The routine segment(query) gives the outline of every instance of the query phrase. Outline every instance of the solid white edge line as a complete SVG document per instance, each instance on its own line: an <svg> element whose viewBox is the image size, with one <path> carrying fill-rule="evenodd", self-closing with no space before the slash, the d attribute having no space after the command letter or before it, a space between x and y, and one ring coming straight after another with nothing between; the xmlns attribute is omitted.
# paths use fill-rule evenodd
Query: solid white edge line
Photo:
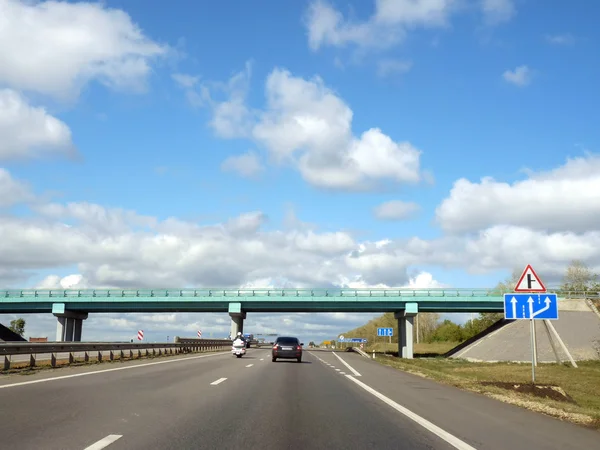
<svg viewBox="0 0 600 450"><path fill-rule="evenodd" d="M458 438L411 411L385 396L359 380L350 375L345 376L359 386L399 412L439 437L457 449L462 450L476 450L476 449Z"/></svg>
<svg viewBox="0 0 600 450"><path fill-rule="evenodd" d="M26 385L53 381L84 376L88 376L103 373L116 371L133 369L155 365L171 363L215 356L223 355L229 352L220 352L207 355L202 355L168 360L135 365L124 367L113 368L101 370L82 373L61 376L28 381L9 384L4 385L0 385L0 389L1 389Z"/></svg>
<svg viewBox="0 0 600 450"><path fill-rule="evenodd" d="M228 379L226 378L221 378L209 384L213 385L217 385L225 381L226 380Z"/></svg>
<svg viewBox="0 0 600 450"><path fill-rule="evenodd" d="M85 448L84 450L100 450L104 448L113 443L122 437L122 435L108 435L108 436Z"/></svg>
<svg viewBox="0 0 600 450"><path fill-rule="evenodd" d="M361 376L361 374L353 368L345 361L335 353L332 354L339 359L355 376Z"/></svg>

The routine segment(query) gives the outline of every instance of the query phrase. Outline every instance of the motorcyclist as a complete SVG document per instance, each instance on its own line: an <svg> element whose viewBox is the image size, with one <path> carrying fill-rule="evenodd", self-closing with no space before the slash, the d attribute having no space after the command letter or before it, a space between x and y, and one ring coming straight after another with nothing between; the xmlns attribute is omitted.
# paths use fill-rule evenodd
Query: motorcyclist
<svg viewBox="0 0 600 450"><path fill-rule="evenodd" d="M246 339L241 332L237 332L237 334L234 340L233 341L233 345L241 345L243 342L244 348L246 345Z"/></svg>

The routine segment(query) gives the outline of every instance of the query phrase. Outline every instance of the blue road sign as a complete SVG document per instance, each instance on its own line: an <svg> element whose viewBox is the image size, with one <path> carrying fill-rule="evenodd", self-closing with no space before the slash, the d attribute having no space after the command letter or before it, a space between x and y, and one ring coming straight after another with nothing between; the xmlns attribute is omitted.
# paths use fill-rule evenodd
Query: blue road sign
<svg viewBox="0 0 600 450"><path fill-rule="evenodd" d="M377 331L377 336L384 336L386 337L393 336L393 328L389 327L391 328L378 328Z"/></svg>
<svg viewBox="0 0 600 450"><path fill-rule="evenodd" d="M505 319L513 319L558 320L558 300L556 294L549 294L545 293L541 294L527 293L511 293L509 294L504 294L504 315Z"/></svg>

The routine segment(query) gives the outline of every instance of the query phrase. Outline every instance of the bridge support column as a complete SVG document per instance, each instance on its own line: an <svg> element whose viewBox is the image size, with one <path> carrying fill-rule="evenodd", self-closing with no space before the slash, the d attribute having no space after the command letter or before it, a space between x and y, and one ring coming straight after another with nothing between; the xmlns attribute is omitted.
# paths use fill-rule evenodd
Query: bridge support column
<svg viewBox="0 0 600 450"><path fill-rule="evenodd" d="M53 314L58 320L57 326L56 341L59 342L81 341L83 320L88 319L88 313L79 312L66 310L64 302L57 304L53 304L53 308L52 310Z"/></svg>
<svg viewBox="0 0 600 450"><path fill-rule="evenodd" d="M413 359L413 326L414 318L418 312L418 303L407 303L404 311L394 313L394 317L398 320L398 349L399 357L407 359Z"/></svg>
<svg viewBox="0 0 600 450"><path fill-rule="evenodd" d="M246 317L246 313L241 310L241 303L229 303L229 314L232 320L231 327L230 335L232 339L236 336L238 332L243 333L243 322Z"/></svg>

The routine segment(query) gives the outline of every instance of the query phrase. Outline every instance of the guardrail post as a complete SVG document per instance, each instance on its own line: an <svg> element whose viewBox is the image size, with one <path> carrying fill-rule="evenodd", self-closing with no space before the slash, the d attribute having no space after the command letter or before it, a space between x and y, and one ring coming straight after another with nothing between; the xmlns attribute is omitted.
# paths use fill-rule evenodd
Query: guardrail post
<svg viewBox="0 0 600 450"><path fill-rule="evenodd" d="M73 352L69 352L69 364L72 364L74 361L74 354Z"/></svg>
<svg viewBox="0 0 600 450"><path fill-rule="evenodd" d="M54 368L56 367L56 355L55 353L51 353L51 367Z"/></svg>
<svg viewBox="0 0 600 450"><path fill-rule="evenodd" d="M86 363L89 362L89 352L87 351L85 351L84 356L84 360Z"/></svg>
<svg viewBox="0 0 600 450"><path fill-rule="evenodd" d="M119 359L122 361L124 358L124 354L123 350L120 350L120 355Z"/></svg>
<svg viewBox="0 0 600 450"><path fill-rule="evenodd" d="M102 352L100 351L98 351L97 357L97 361L100 362L102 361Z"/></svg>
<svg viewBox="0 0 600 450"><path fill-rule="evenodd" d="M130 348L129 353L129 358L132 359L133 359L133 352Z"/></svg>
<svg viewBox="0 0 600 450"><path fill-rule="evenodd" d="M35 355L33 354L31 354L30 357L30 367L35 367L36 363Z"/></svg>
<svg viewBox="0 0 600 450"><path fill-rule="evenodd" d="M114 353L111 349L109 352L109 360L112 361L114 360Z"/></svg>
<svg viewBox="0 0 600 450"><path fill-rule="evenodd" d="M5 356L4 359L4 370L9 370L11 365L11 361L9 356Z"/></svg>
<svg viewBox="0 0 600 450"><path fill-rule="evenodd" d="M142 357L141 351L139 348L137 352L138 356L138 359Z"/></svg>

